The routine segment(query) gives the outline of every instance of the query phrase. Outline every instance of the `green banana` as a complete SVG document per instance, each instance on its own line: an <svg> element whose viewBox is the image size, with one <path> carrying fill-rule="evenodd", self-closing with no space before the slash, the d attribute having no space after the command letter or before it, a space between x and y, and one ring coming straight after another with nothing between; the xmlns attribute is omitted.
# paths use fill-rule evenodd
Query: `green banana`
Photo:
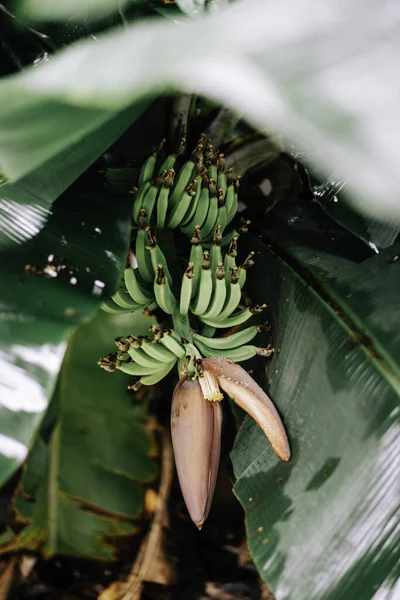
<svg viewBox="0 0 400 600"><path fill-rule="evenodd" d="M233 349L248 343L250 341L265 327L262 326L252 326L233 334L225 337L211 338L195 333L193 335L194 340L202 343L215 350Z"/></svg>
<svg viewBox="0 0 400 600"><path fill-rule="evenodd" d="M191 222L193 217L196 212L200 197L202 186L202 180L199 175L193 182L194 185L193 190L195 193L191 200L189 207L185 215L180 224L181 228L185 226L190 222Z"/></svg>
<svg viewBox="0 0 400 600"><path fill-rule="evenodd" d="M100 308L105 312L112 314L119 314L123 313L132 312L132 309L123 308L118 305L111 299L106 299L108 300L105 300L101 303Z"/></svg>
<svg viewBox="0 0 400 600"><path fill-rule="evenodd" d="M172 209L178 204L178 202L193 179L195 167L195 163L191 160L189 160L182 166L178 173L177 177L176 182L172 191L169 198L169 208Z"/></svg>
<svg viewBox="0 0 400 600"><path fill-rule="evenodd" d="M191 307L191 312L197 315L201 315L206 312L212 296L213 286L211 269L210 268L210 254L206 249L203 253L203 260L201 265L201 269L200 283L195 302Z"/></svg>
<svg viewBox="0 0 400 600"><path fill-rule="evenodd" d="M138 186L139 188L145 183L151 180L153 176L157 157L157 153L153 153L152 155L147 158L142 167L139 175Z"/></svg>
<svg viewBox="0 0 400 600"><path fill-rule="evenodd" d="M227 252L225 255L224 260L225 277L227 285L229 287L232 268L236 267L237 247L237 242L238 238L236 237L232 239Z"/></svg>
<svg viewBox="0 0 400 600"><path fill-rule="evenodd" d="M168 210L169 198L170 190L173 184L175 175L175 171L171 168L168 172L162 184L157 201L157 228L163 229L165 225L166 217Z"/></svg>
<svg viewBox="0 0 400 600"><path fill-rule="evenodd" d="M225 199L225 203L227 215L227 222L230 223L236 214L238 207L238 197L235 192L235 188L232 182L232 184L228 186Z"/></svg>
<svg viewBox="0 0 400 600"><path fill-rule="evenodd" d="M166 258L159 246L158 247L157 241L151 229L147 227L148 238L149 242L147 247L149 251L150 259L153 271L153 277L157 275L158 270L158 266L161 264L163 267L164 273L168 280L169 285L172 286L172 277L169 270Z"/></svg>
<svg viewBox="0 0 400 600"><path fill-rule="evenodd" d="M130 375L139 376L149 375L154 373L154 365L151 367L145 367L136 363L132 361L133 362L118 363L117 368L123 372Z"/></svg>
<svg viewBox="0 0 400 600"><path fill-rule="evenodd" d="M210 197L209 204L209 209L205 220L201 228L201 235L203 240L206 240L211 233L214 229L217 221L218 215L218 198L215 196Z"/></svg>
<svg viewBox="0 0 400 600"><path fill-rule="evenodd" d="M144 281L148 282L152 282L154 279L154 273L152 265L151 256L147 246L149 242L148 231L143 227L138 229L137 234L135 247L135 251L138 268L140 275ZM144 210L142 214L145 214Z"/></svg>
<svg viewBox="0 0 400 600"><path fill-rule="evenodd" d="M179 358L185 357L185 349L181 342L177 341L170 332L166 331L160 340L160 343L173 353Z"/></svg>
<svg viewBox="0 0 400 600"><path fill-rule="evenodd" d="M208 166L208 170L209 178L212 179L217 180L218 173L217 164L218 159L214 149L214 146L209 142L207 146L205 155Z"/></svg>
<svg viewBox="0 0 400 600"><path fill-rule="evenodd" d="M210 203L209 195L208 184L206 187L202 187L196 210L192 218L188 224L184 226L181 226L181 232L188 236L193 235L196 226L201 228L206 219L209 208L209 201Z"/></svg>
<svg viewBox="0 0 400 600"><path fill-rule="evenodd" d="M154 208L156 204L157 197L159 190L159 186L152 184L145 195L143 203L143 207L146 212L148 226L150 224Z"/></svg>
<svg viewBox="0 0 400 600"><path fill-rule="evenodd" d="M148 386L156 384L160 381L170 372L174 365L176 361L169 363L155 372L149 375L144 376L140 378L140 383Z"/></svg>
<svg viewBox="0 0 400 600"><path fill-rule="evenodd" d="M110 297L116 304L122 308L131 310L132 311L142 308L140 304L134 301L129 294L125 289L125 287L121 287Z"/></svg>
<svg viewBox="0 0 400 600"><path fill-rule="evenodd" d="M191 203L193 198L196 194L195 189L198 183L198 179L195 179L181 196L179 200L172 209L169 220L167 224L169 228L173 229L179 226L182 221L190 208Z"/></svg>
<svg viewBox="0 0 400 600"><path fill-rule="evenodd" d="M154 297L153 295L148 295L142 288L139 283L137 279L136 272L138 270L131 267L127 267L124 271L124 279L126 287L132 299L136 302L141 305L147 305L153 301Z"/></svg>
<svg viewBox="0 0 400 600"><path fill-rule="evenodd" d="M216 276L216 280L214 286L214 290L213 295L207 311L202 315L206 318L214 318L218 316L222 309L224 305L227 293L225 279L225 273L222 262L219 262L215 270Z"/></svg>
<svg viewBox="0 0 400 600"><path fill-rule="evenodd" d="M251 345L247 345L232 349L213 349L198 341L197 340L196 344L201 353L205 356L208 357L218 356L226 358L235 362L238 362L248 360L252 358L258 354L265 355L264 349Z"/></svg>
<svg viewBox="0 0 400 600"><path fill-rule="evenodd" d="M158 342L142 339L142 347L143 351L151 357L163 363L169 363L177 360L177 356L175 354L165 347L164 347Z"/></svg>
<svg viewBox="0 0 400 600"><path fill-rule="evenodd" d="M147 367L153 368L153 370L157 370L163 366L163 364L155 359L149 356L140 348L135 348L131 346L128 351L129 356L131 357L133 361L142 366Z"/></svg>
<svg viewBox="0 0 400 600"><path fill-rule="evenodd" d="M164 170L168 171L174 167L175 166L176 158L177 158L175 154L171 154L166 157L166 158L161 165L159 170L159 174L161 174Z"/></svg>
<svg viewBox="0 0 400 600"><path fill-rule="evenodd" d="M217 164L217 184L218 188L222 189L223 195L224 198L227 189L227 176L225 172L225 160L224 153L223 155L222 153L218 155Z"/></svg>
<svg viewBox="0 0 400 600"><path fill-rule="evenodd" d="M222 238L220 225L218 225L213 234L213 244L211 247L210 255L211 261L211 270L213 275L215 274L218 263L222 263L222 253L220 243Z"/></svg>
<svg viewBox="0 0 400 600"><path fill-rule="evenodd" d="M261 312L267 306L264 304L262 305L253 307L253 308L248 307L241 310L227 318L222 320L219 317L215 319L209 319L202 317L199 319L206 324L217 329L220 328L230 328L242 324L252 316Z"/></svg>
<svg viewBox="0 0 400 600"><path fill-rule="evenodd" d="M164 312L168 314L172 314L175 312L177 305L177 301L170 288L169 284L168 279L165 275L163 265L159 264L157 268L157 273L154 282L154 288L155 298L158 305Z"/></svg>
<svg viewBox="0 0 400 600"><path fill-rule="evenodd" d="M151 182L146 182L138 189L134 199L132 216L135 223L138 223L140 210L143 208L144 199L147 193L152 186Z"/></svg>
<svg viewBox="0 0 400 600"><path fill-rule="evenodd" d="M194 274L192 284L192 301L197 295L200 282L201 272L201 265L203 257L203 252L201 243L200 232L200 228L198 225L195 229L193 238L191 240L191 249L189 261L193 264L193 268Z"/></svg>
<svg viewBox="0 0 400 600"><path fill-rule="evenodd" d="M194 264L189 262L188 268L186 270L182 278L182 281L180 297L180 314L187 314L189 310L191 299L194 274Z"/></svg>

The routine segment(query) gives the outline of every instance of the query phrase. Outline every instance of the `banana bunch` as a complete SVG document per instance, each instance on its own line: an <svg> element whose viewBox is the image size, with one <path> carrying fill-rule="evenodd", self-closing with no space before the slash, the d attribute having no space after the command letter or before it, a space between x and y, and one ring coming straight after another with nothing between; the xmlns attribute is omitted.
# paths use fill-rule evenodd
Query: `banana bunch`
<svg viewBox="0 0 400 600"><path fill-rule="evenodd" d="M165 330L152 326L151 335L146 337L136 337L132 335L125 337L120 337L115 340L117 351L99 360L98 365L109 372L121 371L134 377L134 383L128 388L136 390L142 385L154 385L164 378L171 370L178 360L184 358L186 352L185 347L178 335L173 330Z"/></svg>
<svg viewBox="0 0 400 600"><path fill-rule="evenodd" d="M192 237L196 227L200 228L202 238L205 243L212 240L212 233L216 227L220 226L222 235L236 214L238 205L239 178L234 179L232 169L225 170L225 162L224 155L216 152L211 142L206 140L206 135L202 134L189 159L179 166L179 158L186 152L186 142L183 138L177 152L169 155L160 162L158 154L154 153L146 160L141 170L133 205L133 221L140 227L141 220L146 219L147 226L153 226L159 229L166 228L174 229L178 228L187 236ZM231 238L222 239L222 245L228 244Z"/></svg>
<svg viewBox="0 0 400 600"><path fill-rule="evenodd" d="M101 305L101 309L109 313L121 313L132 312L141 309L151 310L156 307L154 292L147 284L146 280L142 277L139 268L134 268L128 263L124 270L120 284L117 291L109 299L104 301Z"/></svg>

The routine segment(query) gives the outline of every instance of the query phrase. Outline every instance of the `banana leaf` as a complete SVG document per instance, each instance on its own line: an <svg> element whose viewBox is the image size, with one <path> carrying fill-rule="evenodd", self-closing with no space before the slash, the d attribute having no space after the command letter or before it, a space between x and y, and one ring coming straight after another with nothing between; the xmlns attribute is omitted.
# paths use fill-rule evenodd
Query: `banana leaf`
<svg viewBox="0 0 400 600"><path fill-rule="evenodd" d="M17 523L22 531L15 535L9 529L1 541L0 552L27 550L40 551L47 557L57 554L109 560L116 558L118 537L132 535L139 529L136 522L142 511L144 484L155 477L156 467L151 457L155 451L154 441L146 429L147 413L145 405L136 403L127 388L130 379L121 373L109 374L97 366L97 359L110 352L112 339L133 330L144 335L154 320L140 313L124 315L107 315L100 312L93 321L78 328L70 341L52 402L28 460L14 508Z"/></svg>
<svg viewBox="0 0 400 600"><path fill-rule="evenodd" d="M273 250L254 238L247 238L247 246L259 252L255 268L248 274L254 302L268 301L275 352L264 373L264 387L284 417L292 449L290 463L282 463L273 454L260 429L250 418L246 418L235 442L231 457L236 480L234 490L245 511L249 547L260 573L278 599L350 599L395 598L396 566L400 557L398 541L400 499L397 481L400 466L396 441L399 429L399 334L396 325L396 307L399 290L397 247L361 260L340 257L346 251L331 238L322 250L310 245L313 232L297 231L298 223L282 232L275 226L268 227L269 241L274 243Z"/></svg>
<svg viewBox="0 0 400 600"><path fill-rule="evenodd" d="M69 335L78 324L89 320L97 310L103 295L110 295L116 289L126 257L129 241L131 200L123 196L111 199L100 186L95 192L95 181L89 180L93 190L92 194L73 189L53 204L52 213L46 213L46 223L40 229L35 218L39 215L30 204L25 210L23 204L10 207L10 222L20 223L22 234L26 230L32 234L31 239L1 253L0 290L0 483L4 483L22 462L33 442L35 432L40 424L53 391ZM0 223L1 233L7 229L7 221Z"/></svg>

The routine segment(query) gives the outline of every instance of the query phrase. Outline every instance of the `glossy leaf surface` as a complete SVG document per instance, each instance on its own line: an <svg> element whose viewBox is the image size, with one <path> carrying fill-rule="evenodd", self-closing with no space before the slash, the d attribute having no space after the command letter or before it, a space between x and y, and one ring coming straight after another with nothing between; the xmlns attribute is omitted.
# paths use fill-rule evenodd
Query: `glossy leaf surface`
<svg viewBox="0 0 400 600"><path fill-rule="evenodd" d="M398 485L399 459L396 447L399 431L399 360L397 331L393 329L391 309L396 303L398 279L393 271L397 264L388 256L372 256L361 263L345 261L334 255L296 246L293 236L289 252L273 252L254 239L247 241L248 247L260 251L256 266L249 276L255 301L268 301L276 353L267 367L265 388L284 417L293 453L291 461L286 465L275 458L260 429L247 417L239 433L231 456L237 481L234 489L245 510L249 546L260 573L271 587L277 600L296 599L395 598L396 564L399 558L397 513L399 505Z"/></svg>
<svg viewBox="0 0 400 600"><path fill-rule="evenodd" d="M153 18L97 37L99 44L92 40L78 43L39 68L3 83L0 91L6 95L13 92L28 97L36 93L56 101L65 101L71 106L100 111L123 109L137 99L152 93L179 88L204 94L235 109L254 125L287 134L290 140L312 154L318 150L318 161L311 159L320 172L337 171L339 178L347 181L351 198L362 210L379 217L387 215L399 221L398 193L400 177L397 165L399 152L397 102L399 79L392 57L398 54L398 18L389 1L380 4L379 16L362 0L346 0L317 4L311 0L290 0L284 3L274 0L244 0L230 4L220 12L178 23L170 21L156 22ZM204 44L204 31L212 43ZM132 61L132 56L140 56L142 60ZM118 54L118 70L114 67Z"/></svg>
<svg viewBox="0 0 400 600"><path fill-rule="evenodd" d="M149 455L154 451L152 438L146 430L146 406L135 403L133 394L128 392L129 377L121 373L109 374L97 366L98 358L112 350L112 339L130 333L145 334L153 321L139 313L113 316L100 312L92 322L79 328L72 338L66 354L51 407L28 461L27 468L22 481L22 492L16 501L17 517L28 525L7 544L3 539L3 551L22 549L41 550L44 555L62 554L101 559L110 559L114 557L113 541L120 535L130 535L136 532L135 520L142 512L143 494L142 483L150 481L156 475L156 467Z"/></svg>
<svg viewBox="0 0 400 600"><path fill-rule="evenodd" d="M127 253L130 228L130 198L114 198L112 204L108 195L100 187L94 195L80 193L75 190L61 198L53 206L52 211L36 211L32 204L10 205L10 221L4 219L0 224L0 232L13 231L15 238L30 231L32 239L1 253L0 298L0 483L4 482L24 459L51 397L65 349L65 341L77 324L89 320L96 311L103 295L112 293L117 286ZM44 215L46 222L40 231L36 220ZM12 222L21 224L20 230L10 228Z"/></svg>

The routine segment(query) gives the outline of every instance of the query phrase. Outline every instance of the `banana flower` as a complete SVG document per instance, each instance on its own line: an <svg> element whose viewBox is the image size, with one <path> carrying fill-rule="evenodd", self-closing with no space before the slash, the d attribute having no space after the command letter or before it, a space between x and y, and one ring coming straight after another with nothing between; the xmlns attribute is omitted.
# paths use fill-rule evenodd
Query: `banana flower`
<svg viewBox="0 0 400 600"><path fill-rule="evenodd" d="M221 357L212 357L201 360L196 378L190 381L185 374L177 385L173 394L171 416L171 434L177 471L181 489L190 517L200 530L203 525L209 512L216 484L220 452L220 440L222 421L222 411L220 403L223 397L220 387L258 423L271 444L273 450L281 460L288 461L290 457L290 449L285 430L277 410L268 396L246 371L236 363Z"/></svg>

